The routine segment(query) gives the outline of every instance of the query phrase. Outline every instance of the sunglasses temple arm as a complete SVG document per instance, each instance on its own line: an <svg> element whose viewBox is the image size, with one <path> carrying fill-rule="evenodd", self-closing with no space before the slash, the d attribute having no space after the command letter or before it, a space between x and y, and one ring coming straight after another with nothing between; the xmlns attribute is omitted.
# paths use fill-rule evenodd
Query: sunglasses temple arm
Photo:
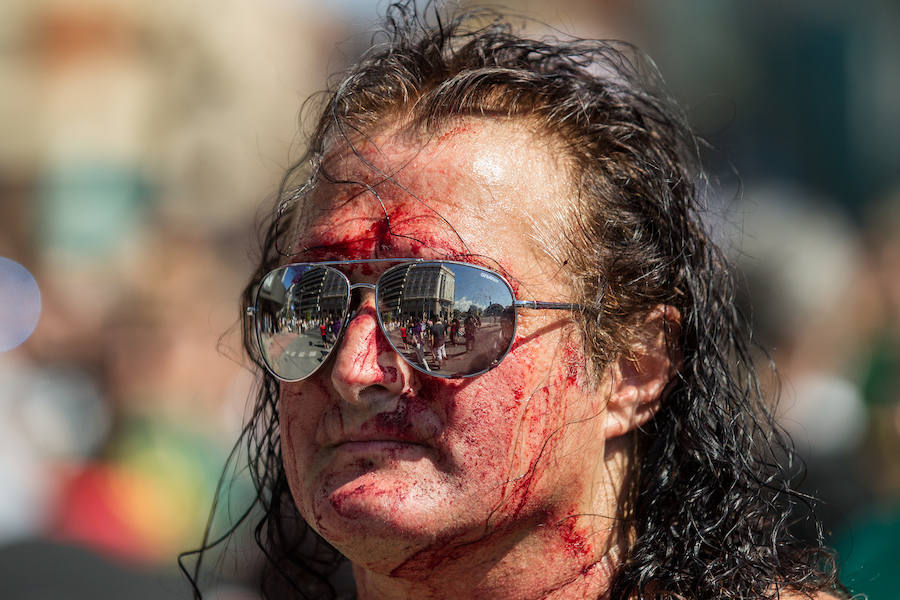
<svg viewBox="0 0 900 600"><path fill-rule="evenodd" d="M520 308L542 310L573 310L580 309L581 305L577 304L553 302L532 301L526 300L517 300L513 303L516 308Z"/></svg>

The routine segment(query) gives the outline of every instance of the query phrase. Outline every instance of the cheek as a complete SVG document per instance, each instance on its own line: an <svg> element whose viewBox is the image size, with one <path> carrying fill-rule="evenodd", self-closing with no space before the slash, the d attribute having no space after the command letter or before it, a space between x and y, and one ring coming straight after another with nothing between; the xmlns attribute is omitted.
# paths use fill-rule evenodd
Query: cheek
<svg viewBox="0 0 900 600"><path fill-rule="evenodd" d="M567 434L566 417L568 405L579 397L577 383L583 370L578 347L569 348L568 360L560 353L552 361L536 360L537 354L524 345L510 354L498 368L455 395L457 424L464 435L462 452L464 477L475 488L470 493L480 491L469 513L483 516L476 538L461 546L439 544L419 554L396 570L395 574L428 571L456 553L475 553L481 545L491 545L496 535L514 534L522 521L547 523L556 534L553 539L567 555L579 560L590 552L589 542L569 516L579 512L578 501L586 490L581 466L568 464L573 460L580 461L580 454L566 450L563 443Z"/></svg>
<svg viewBox="0 0 900 600"><path fill-rule="evenodd" d="M395 429L399 425L390 419L413 418L420 412L434 422L438 452L435 477L450 487L442 491L447 510L457 509L486 516L491 526L501 527L523 515L546 511L553 487L559 480L559 444L568 434L566 423L569 406L577 396L583 362L576 346L546 347L534 344L519 344L497 368L478 378L463 380L448 380L423 376L416 379L416 394L408 398L403 412L388 412L375 416L368 426ZM315 436L322 419L340 419L340 413L322 378L314 377L298 385L284 385L281 390L280 415L284 466L295 501L303 515L314 518L317 474ZM358 487L347 491L361 496L366 489ZM384 372L386 378L395 377L394 373Z"/></svg>
<svg viewBox="0 0 900 600"><path fill-rule="evenodd" d="M315 454L315 430L321 418L327 391L325 385L318 378L314 377L303 382L302 386L294 384L281 384L279 400L279 428L282 457L286 476L296 503L302 512L309 504L309 496L303 484L311 480L310 473L314 466L313 461Z"/></svg>
<svg viewBox="0 0 900 600"><path fill-rule="evenodd" d="M446 442L457 458L459 470L476 485L497 489L506 503L512 494L519 494L530 486L538 469L544 469L556 443L554 433L562 426L565 413L564 395L560 393L565 378L552 374L556 369L547 360L536 360L536 351L523 346L511 352L496 369L458 389L438 380L426 378L423 382L422 396L434 399L446 409L449 426L445 429Z"/></svg>
<svg viewBox="0 0 900 600"><path fill-rule="evenodd" d="M578 459L579 453L571 451L571 437L579 435L580 427L572 427L573 415L583 396L581 386L585 377L583 355L577 345L567 343L560 347L552 364L535 362L526 352L517 352L510 372L503 375L502 384L509 402L499 411L506 416L508 429L511 434L505 442L510 450L502 503L497 508L495 518L499 521L510 520L523 514L548 510L548 494L574 497L581 493Z"/></svg>

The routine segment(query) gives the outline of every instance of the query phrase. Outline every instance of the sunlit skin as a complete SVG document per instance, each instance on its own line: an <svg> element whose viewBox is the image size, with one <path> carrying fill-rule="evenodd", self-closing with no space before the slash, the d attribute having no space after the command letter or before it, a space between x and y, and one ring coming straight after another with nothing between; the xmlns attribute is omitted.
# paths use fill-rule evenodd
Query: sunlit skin
<svg viewBox="0 0 900 600"><path fill-rule="evenodd" d="M302 382L281 384L280 413L284 464L294 499L305 520L352 561L360 598L583 598L603 595L613 568L621 532L615 524L627 461L622 435L651 416L671 367L665 359L647 360L648 368L611 366L598 384L590 385L578 335L566 312L519 310L514 348L497 368L473 379L438 379L416 372L394 352L378 328L372 293L365 291L334 355L314 376ZM471 118L425 140L388 130L357 144L368 165L344 147L335 149L324 164L334 179L366 182L362 185L321 183L301 212L294 244L294 261L405 257L448 258L481 264L506 275L520 300L571 301L566 279L532 239L535 229L572 196L561 165L544 140L521 123ZM387 265L344 269L352 281L374 281Z"/></svg>

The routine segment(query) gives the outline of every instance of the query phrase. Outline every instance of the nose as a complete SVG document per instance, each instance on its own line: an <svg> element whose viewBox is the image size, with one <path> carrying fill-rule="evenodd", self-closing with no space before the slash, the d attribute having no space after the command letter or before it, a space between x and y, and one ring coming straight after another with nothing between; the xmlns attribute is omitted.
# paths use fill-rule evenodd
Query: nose
<svg viewBox="0 0 900 600"><path fill-rule="evenodd" d="M360 304L352 314L337 348L331 370L332 384L337 392L345 401L353 403L395 398L411 387L415 370L396 353L380 329L372 292L365 289Z"/></svg>

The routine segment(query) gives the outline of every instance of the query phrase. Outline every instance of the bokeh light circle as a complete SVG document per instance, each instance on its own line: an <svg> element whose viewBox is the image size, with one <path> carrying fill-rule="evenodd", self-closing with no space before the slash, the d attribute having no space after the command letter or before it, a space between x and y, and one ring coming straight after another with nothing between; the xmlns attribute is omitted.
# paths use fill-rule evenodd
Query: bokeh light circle
<svg viewBox="0 0 900 600"><path fill-rule="evenodd" d="M31 335L37 325L41 311L41 297L39 288L34 278L26 268L12 260L0 256L0 352L7 351L17 347Z"/></svg>

